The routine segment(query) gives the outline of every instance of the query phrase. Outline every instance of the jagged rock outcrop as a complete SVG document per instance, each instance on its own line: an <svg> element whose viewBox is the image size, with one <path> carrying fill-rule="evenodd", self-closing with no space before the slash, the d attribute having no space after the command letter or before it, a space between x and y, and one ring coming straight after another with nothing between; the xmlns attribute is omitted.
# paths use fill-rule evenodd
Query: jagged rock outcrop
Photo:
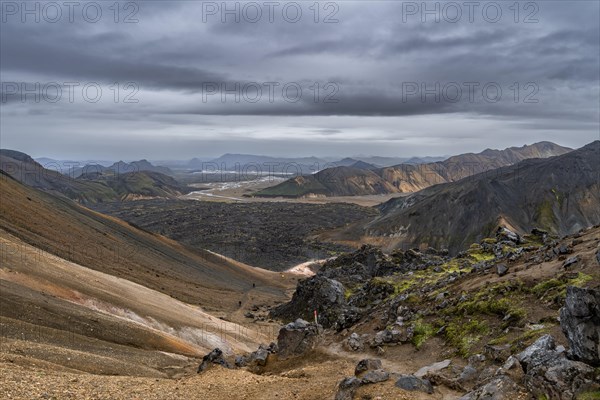
<svg viewBox="0 0 600 400"><path fill-rule="evenodd" d="M315 309L318 313L319 323L328 328L335 326L342 316L347 306L344 295L345 289L341 283L333 279L328 278L318 274L312 277L299 282L291 301L273 309L270 313L272 317L287 319L302 318L311 319Z"/></svg>
<svg viewBox="0 0 600 400"><path fill-rule="evenodd" d="M560 320L562 329L569 342L570 352L574 359L579 360L594 366L600 366L600 290L587 289L570 286L567 289L565 305L561 310L560 315Z"/></svg>
<svg viewBox="0 0 600 400"><path fill-rule="evenodd" d="M318 340L319 326L309 323L303 319L299 319L294 322L288 324L280 329L277 340L278 356L281 360L282 359L303 354L313 349L316 345Z"/></svg>
<svg viewBox="0 0 600 400"><path fill-rule="evenodd" d="M423 270L432 266L440 265L447 261L447 252L430 249L423 252L413 249L405 251L396 251L388 256L379 249L369 245L364 245L357 251L345 254L325 263L317 275L299 282L291 301L277 307L270 312L272 317L290 320L299 317L308 319L312 318L314 310L318 311L319 317L318 321L326 328L330 328L340 331L351 326L361 318L369 313L374 306L388 300L396 291L396 287L383 279L372 279ZM396 323L398 303L390 313L394 320L390 324ZM410 332L403 332L402 335L408 335L409 339L399 339L395 342L410 340ZM411 317L405 314L402 319L407 322Z"/></svg>
<svg viewBox="0 0 600 400"><path fill-rule="evenodd" d="M520 244L522 239L521 238L518 234L505 227L499 227L496 233L496 237L500 240L504 240L509 241L515 244Z"/></svg>
<svg viewBox="0 0 600 400"><path fill-rule="evenodd" d="M569 359L565 350L562 346L556 346L554 338L549 335L544 335L523 351L515 356L510 356L500 368L490 367L484 369L476 368L469 368L472 373L468 380L479 382L474 389L459 400L493 400L542 398L549 400L576 400L580 394L600 389L598 382L593 382L597 378L593 367L585 363ZM468 383L464 379L461 383ZM463 372L467 371L468 365Z"/></svg>
<svg viewBox="0 0 600 400"><path fill-rule="evenodd" d="M394 272L398 272L398 265L390 261L388 257L378 248L368 245L363 245L361 248L351 253L344 254L324 264L320 272L323 276L340 281L347 286L351 286L357 283L363 282L367 279L378 276L390 275Z"/></svg>
<svg viewBox="0 0 600 400"><path fill-rule="evenodd" d="M460 400L526 400L530 399L530 395L524 390L508 376L501 375L492 379L492 380L482 386L458 399Z"/></svg>
<svg viewBox="0 0 600 400"><path fill-rule="evenodd" d="M266 366L268 358L270 354L278 353L278 347L276 343L272 343L268 346L263 344L259 345L258 349L246 356L237 356L235 359L235 365L239 367L243 367L247 366L253 368Z"/></svg>
<svg viewBox="0 0 600 400"><path fill-rule="evenodd" d="M202 361L198 368L197 373L203 372L207 369L212 365L219 365L226 368L232 368L228 361L223 357L223 353L221 349L216 348L208 354L204 356Z"/></svg>
<svg viewBox="0 0 600 400"><path fill-rule="evenodd" d="M585 390L593 387L594 369L585 363L568 359L563 349L556 346L553 336L544 335L516 357L522 365L525 372L524 381L525 386L529 392L538 398L542 396L550 400L574 400L578 394Z"/></svg>
<svg viewBox="0 0 600 400"><path fill-rule="evenodd" d="M406 272L413 263L423 266L421 258L425 256L417 252L412 258L408 255L398 262L394 262L379 249L372 246L364 245L359 250L341 256L325 263L317 275L299 282L291 301L275 308L271 312L272 317L290 320L298 317L309 319L313 317L314 310L318 311L318 321L326 328L331 328L339 331L350 326L361 318L363 309L382 301L394 293L394 287L381 282L371 282L372 277L388 276L396 272ZM427 259L437 256L431 255Z"/></svg>

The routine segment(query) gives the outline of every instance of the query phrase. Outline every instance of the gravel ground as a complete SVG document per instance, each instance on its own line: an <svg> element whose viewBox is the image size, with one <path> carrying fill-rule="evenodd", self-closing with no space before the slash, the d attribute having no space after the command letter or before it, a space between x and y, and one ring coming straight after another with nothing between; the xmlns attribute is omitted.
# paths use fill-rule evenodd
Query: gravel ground
<svg viewBox="0 0 600 400"><path fill-rule="evenodd" d="M314 400L333 399L339 382L344 377L352 375L355 363L345 359L327 360L304 360L299 362L297 368L283 370L262 375L253 374L245 370L229 370L215 366L200 375L194 373L179 379L169 379L81 374L55 370L50 365L33 362L22 364L25 360L9 360L4 357L0 362L0 399L78 399L111 400L120 399L135 400L170 399L235 400L254 400L291 399ZM363 386L357 393L356 398L367 398L375 400L402 400L455 399L456 396L438 392L431 396L415 392L405 392L395 387L392 380L384 383Z"/></svg>

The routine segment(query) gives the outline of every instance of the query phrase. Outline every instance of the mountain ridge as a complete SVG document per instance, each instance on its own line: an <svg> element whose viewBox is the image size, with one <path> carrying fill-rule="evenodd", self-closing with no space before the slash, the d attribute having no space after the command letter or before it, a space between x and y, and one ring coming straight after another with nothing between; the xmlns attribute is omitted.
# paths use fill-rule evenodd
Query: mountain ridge
<svg viewBox="0 0 600 400"><path fill-rule="evenodd" d="M360 236L367 241L380 243L386 248L409 247L416 246L447 247L454 252L460 251L467 245L488 235L500 225L505 225L520 233L526 233L537 227L558 235L572 234L582 228L600 223L600 141L595 141L581 148L562 155L548 158L526 159L516 164L466 177L458 181L432 186L411 195L390 200L378 206L381 215L360 227L352 226L336 237L356 238Z"/></svg>
<svg viewBox="0 0 600 400"><path fill-rule="evenodd" d="M108 201L116 201L155 197L176 197L190 191L187 187L178 183L174 178L160 172L165 167L155 167L145 160L128 164L123 162L114 163L111 167L95 166L87 166L81 169L77 177L63 174L58 171L47 169L28 155L14 150L0 149L0 169L26 185L64 196L84 204ZM86 167L91 171L84 173Z"/></svg>
<svg viewBox="0 0 600 400"><path fill-rule="evenodd" d="M564 154L572 150L549 142L541 142L520 147L512 147L502 150L487 149L480 153L467 153L450 157L442 161L422 164L404 164L372 170L373 174L368 176L357 170L352 173L342 167L330 168L318 172L312 175L303 176L302 179L293 178L280 184L254 193L256 197L352 196L415 192L436 184L444 183L458 180L477 173L513 164L528 158L533 158Z"/></svg>

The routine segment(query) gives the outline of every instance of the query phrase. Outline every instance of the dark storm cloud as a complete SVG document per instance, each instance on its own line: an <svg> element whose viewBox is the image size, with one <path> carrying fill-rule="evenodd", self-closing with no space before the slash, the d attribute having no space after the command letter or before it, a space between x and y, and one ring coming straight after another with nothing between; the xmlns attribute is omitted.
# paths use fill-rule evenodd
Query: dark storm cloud
<svg viewBox="0 0 600 400"><path fill-rule="evenodd" d="M583 131L581 123L590 125L586 135L591 136L598 122L600 46L597 2L539 2L538 24L514 23L508 10L500 23L490 23L478 17L473 23L463 20L457 23L422 23L419 16L402 21L402 2L338 2L337 24L315 23L307 2L300 21L290 24L277 14L274 22L222 21L220 14L203 21L203 2L150 2L139 2L138 24L114 24L110 16L97 23L22 23L13 19L1 24L0 47L0 69L2 81L27 82L73 81L90 82L136 82L140 89L138 105L108 104L24 104L9 95L3 103L2 116L11 118L3 127L3 139L18 136L23 124L15 119L28 113L47 116L49 124L71 118L83 118L89 126L89 136L101 131L107 118L117 121L143 120L146 132L159 132L171 124L211 138L210 126L229 132L246 127L245 134L253 135L270 124L268 118L314 117L314 125L307 124L306 131L330 141L349 131L327 124L322 117L335 116L344 119L369 117L378 128L368 134L385 139L396 124L385 118L429 116L432 126L423 126L422 130L439 130L438 122L452 116L463 125L471 124L474 117L502 123L513 119L518 129L539 132L550 126L573 127L572 131ZM242 96L241 102L233 100L231 94L221 97L220 90L277 81L278 89L289 83L301 85L303 96L295 102L287 101L278 90L272 100L250 101ZM480 87L493 82L503 89L501 101L489 101L479 91L471 100L465 91L458 102L445 96L421 96L421 90L456 83L461 86L468 82L477 82ZM234 127L210 116L239 116ZM336 86L334 101L325 101L327 83ZM534 83L536 104L523 101L531 92L524 87ZM321 89L317 102L313 97L315 84ZM250 117L265 117L253 128L243 126L258 123ZM407 95L406 90L418 86L419 92ZM515 83L519 84L517 101L512 88ZM541 124L540 120L557 120L556 124ZM207 85L218 90L206 96Z"/></svg>
<svg viewBox="0 0 600 400"><path fill-rule="evenodd" d="M68 80L79 80L112 82L119 81L123 82L132 81L149 88L165 88L194 91L200 90L203 82L225 82L224 77L220 74L195 67L173 65L160 59L150 61L139 58L135 47L126 48L120 52L115 51L114 46L128 41L129 35L122 33L103 33L71 38L64 36L64 30L47 35L37 32L15 30L9 25L3 33L1 41L2 56L1 67L4 72L26 72L51 77L62 77Z"/></svg>
<svg viewBox="0 0 600 400"><path fill-rule="evenodd" d="M315 102L311 94L305 96L298 101L293 103L280 98L273 104L266 102L259 104L251 104L243 102L237 103L230 102L226 103L227 107L220 106L211 108L203 104L198 107L180 111L184 113L207 115L252 115L275 116L301 116L305 115L324 116L330 115L345 116L402 116L449 113L453 111L452 103L441 101L422 102L420 98L414 97L403 99L401 95L395 96L387 96L382 93L364 93L334 95L336 102Z"/></svg>

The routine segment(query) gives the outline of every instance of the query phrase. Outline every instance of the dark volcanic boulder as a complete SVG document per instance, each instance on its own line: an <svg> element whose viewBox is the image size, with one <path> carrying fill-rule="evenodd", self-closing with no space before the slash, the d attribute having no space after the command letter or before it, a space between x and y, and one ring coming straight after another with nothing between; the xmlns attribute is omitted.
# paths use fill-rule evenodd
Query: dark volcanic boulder
<svg viewBox="0 0 600 400"><path fill-rule="evenodd" d="M413 375L400 375L398 379L395 384L396 387L409 391L419 391L431 394L433 393L433 388L431 384L428 380L420 379Z"/></svg>
<svg viewBox="0 0 600 400"><path fill-rule="evenodd" d="M223 352L218 348L216 348L208 354L204 356L202 361L198 368L197 372L200 373L206 370L211 364L220 365L226 368L232 368L230 364L223 358Z"/></svg>
<svg viewBox="0 0 600 400"><path fill-rule="evenodd" d="M545 335L517 356L525 371L524 382L527 389L538 398L545 398L551 400L573 400L582 391L593 388L594 369L588 365L584 363L568 359L563 351L559 350L555 345L554 339L549 335Z"/></svg>
<svg viewBox="0 0 600 400"><path fill-rule="evenodd" d="M293 356L302 354L313 349L317 344L319 329L317 325L308 323L309 322L299 319L294 322L288 324L281 328L278 335L277 344L279 358L284 359Z"/></svg>
<svg viewBox="0 0 600 400"><path fill-rule="evenodd" d="M385 345L394 345L400 343L406 343L413 339L414 333L414 329L409 326L401 326L403 327L391 328L387 328L384 330L376 333L369 345L374 348Z"/></svg>
<svg viewBox="0 0 600 400"><path fill-rule="evenodd" d="M380 359L364 359L359 361L359 362L355 368L355 376L359 377L366 372L374 370L382 369L382 363Z"/></svg>
<svg viewBox="0 0 600 400"><path fill-rule="evenodd" d="M335 397L335 400L354 400L354 395L357 389L361 384L360 380L354 377L347 377L340 382L338 386L338 390Z"/></svg>
<svg viewBox="0 0 600 400"><path fill-rule="evenodd" d="M496 232L496 238L500 241L506 240L514 243L517 244L521 243L521 238L519 235L505 227L499 227L497 231Z"/></svg>
<svg viewBox="0 0 600 400"><path fill-rule="evenodd" d="M507 265L502 263L496 266L497 273L499 276L503 276L507 274L509 269Z"/></svg>
<svg viewBox="0 0 600 400"><path fill-rule="evenodd" d="M390 374L386 371L382 369L376 369L378 370L374 370L366 372L363 376L361 380L362 385L363 384L369 384L382 382L386 381L390 378Z"/></svg>
<svg viewBox="0 0 600 400"><path fill-rule="evenodd" d="M346 341L346 345L349 350L356 351L362 351L364 348L364 341L362 337L356 333L352 333L348 339Z"/></svg>
<svg viewBox="0 0 600 400"><path fill-rule="evenodd" d="M567 290L565 305L561 310L560 315L560 321L562 329L569 342L571 354L576 359L595 366L600 366L600 291L569 286Z"/></svg>
<svg viewBox="0 0 600 400"><path fill-rule="evenodd" d="M277 307L271 311L271 317L280 318L291 320L298 318L312 319L314 314L314 310L317 310L320 324L327 328L334 327L339 320L343 319L347 306L344 294L345 290L344 286L338 281L324 277L320 275L317 275L299 282L291 301Z"/></svg>
<svg viewBox="0 0 600 400"><path fill-rule="evenodd" d="M266 365L269 355L278 352L277 344L272 342L269 346L263 345L265 344L260 344L257 350L253 352L246 356L237 356L235 359L235 365L238 367L243 367L247 366L252 367L261 367Z"/></svg>
<svg viewBox="0 0 600 400"><path fill-rule="evenodd" d="M569 258L563 263L563 267L565 268L568 268L579 262L580 260L579 256L574 256Z"/></svg>
<svg viewBox="0 0 600 400"><path fill-rule="evenodd" d="M531 397L509 377L503 375L494 378L489 382L460 398L459 400L525 400Z"/></svg>

